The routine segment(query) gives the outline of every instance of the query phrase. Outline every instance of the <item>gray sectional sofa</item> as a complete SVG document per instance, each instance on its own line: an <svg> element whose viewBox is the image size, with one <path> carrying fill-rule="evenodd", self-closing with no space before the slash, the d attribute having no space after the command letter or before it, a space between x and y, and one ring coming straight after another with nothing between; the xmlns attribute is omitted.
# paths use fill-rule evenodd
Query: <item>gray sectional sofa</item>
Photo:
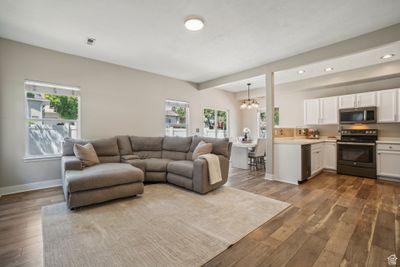
<svg viewBox="0 0 400 267"><path fill-rule="evenodd" d="M103 202L114 199L142 194L144 189L144 183L152 183L157 182L170 183L203 194L213 190L226 183L228 176L231 145L228 139L193 137L143 137L126 135L106 139L90 140L65 139L63 146L62 166L63 188L68 207L73 208ZM207 162L203 159L192 160L193 151L201 140L214 145L212 153L218 155L222 174L222 181L212 185L209 182ZM83 144L92 143L101 163L93 166L82 169L80 160L74 156L73 147L75 143Z"/></svg>

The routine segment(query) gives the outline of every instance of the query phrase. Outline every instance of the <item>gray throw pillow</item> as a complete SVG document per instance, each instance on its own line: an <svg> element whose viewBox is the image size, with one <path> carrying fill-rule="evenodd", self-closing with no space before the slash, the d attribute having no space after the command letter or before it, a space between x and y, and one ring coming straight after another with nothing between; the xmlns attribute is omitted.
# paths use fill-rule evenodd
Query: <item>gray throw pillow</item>
<svg viewBox="0 0 400 267"><path fill-rule="evenodd" d="M196 160L198 157L202 155L211 153L213 149L213 145L211 143L207 143L203 141L200 141L197 146L193 152L192 156L192 160Z"/></svg>

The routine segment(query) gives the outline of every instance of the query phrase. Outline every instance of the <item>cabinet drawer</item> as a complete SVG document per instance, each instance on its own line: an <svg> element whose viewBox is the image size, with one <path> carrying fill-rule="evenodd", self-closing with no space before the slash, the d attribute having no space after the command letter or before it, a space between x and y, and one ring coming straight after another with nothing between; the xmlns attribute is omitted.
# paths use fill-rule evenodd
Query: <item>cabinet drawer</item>
<svg viewBox="0 0 400 267"><path fill-rule="evenodd" d="M323 146L323 144L322 143L318 143L316 144L312 144L311 146L311 150L322 150Z"/></svg>
<svg viewBox="0 0 400 267"><path fill-rule="evenodd" d="M380 150L399 151L400 151L400 144L378 144L377 147L378 152Z"/></svg>

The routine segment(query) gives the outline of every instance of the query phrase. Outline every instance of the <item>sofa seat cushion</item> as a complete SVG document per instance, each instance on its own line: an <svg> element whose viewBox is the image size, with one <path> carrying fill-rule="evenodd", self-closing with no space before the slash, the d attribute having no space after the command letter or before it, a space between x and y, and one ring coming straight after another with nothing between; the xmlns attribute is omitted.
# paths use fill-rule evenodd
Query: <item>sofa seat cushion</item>
<svg viewBox="0 0 400 267"><path fill-rule="evenodd" d="M125 160L122 162L127 163L137 168L138 168L144 172L146 171L145 168L145 162L143 160L139 159L134 159L130 160Z"/></svg>
<svg viewBox="0 0 400 267"><path fill-rule="evenodd" d="M148 172L166 172L167 170L167 165L172 161L169 159L151 158L147 159L142 159L142 160L145 164L145 171Z"/></svg>
<svg viewBox="0 0 400 267"><path fill-rule="evenodd" d="M143 182L144 178L144 173L139 169L128 164L120 163L104 163L88 167L82 170L74 170L66 171L65 176L65 182L68 192L75 192L95 189L107 187L124 184L139 182Z"/></svg>
<svg viewBox="0 0 400 267"><path fill-rule="evenodd" d="M171 173L183 176L191 179L192 178L193 170L193 161L187 160L182 160L180 161L173 161L168 164L168 168L167 169L169 173Z"/></svg>

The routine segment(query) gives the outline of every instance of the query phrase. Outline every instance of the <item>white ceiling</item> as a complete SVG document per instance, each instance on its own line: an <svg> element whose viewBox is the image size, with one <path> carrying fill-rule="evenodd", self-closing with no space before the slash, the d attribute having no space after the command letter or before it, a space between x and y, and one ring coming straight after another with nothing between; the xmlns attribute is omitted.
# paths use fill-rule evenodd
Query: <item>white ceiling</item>
<svg viewBox="0 0 400 267"><path fill-rule="evenodd" d="M400 0L340 0L332 1L310 0L282 1L272 0L148 0L144 1L136 0L84 0L0 0L0 36L6 38L63 52L131 67L194 82L201 82L260 65L340 41L395 24L400 22ZM183 20L190 15L199 15L204 17L206 24L203 30L198 32L190 32L184 29ZM85 44L86 37L93 37L97 39L95 46L90 47Z"/></svg>
<svg viewBox="0 0 400 267"><path fill-rule="evenodd" d="M343 57L333 59L295 68L281 71L275 73L275 84L279 84L307 79L355 69L379 64L397 60L400 60L400 42L395 42L388 45ZM234 92L238 92L246 90L246 83L252 83L251 88L253 89L265 87L265 79L263 75L219 86L218 88L228 91ZM395 56L389 59L381 59L381 56L386 54L395 54ZM323 70L328 67L333 67L333 71L327 72ZM298 74L298 70L305 70L304 74Z"/></svg>

